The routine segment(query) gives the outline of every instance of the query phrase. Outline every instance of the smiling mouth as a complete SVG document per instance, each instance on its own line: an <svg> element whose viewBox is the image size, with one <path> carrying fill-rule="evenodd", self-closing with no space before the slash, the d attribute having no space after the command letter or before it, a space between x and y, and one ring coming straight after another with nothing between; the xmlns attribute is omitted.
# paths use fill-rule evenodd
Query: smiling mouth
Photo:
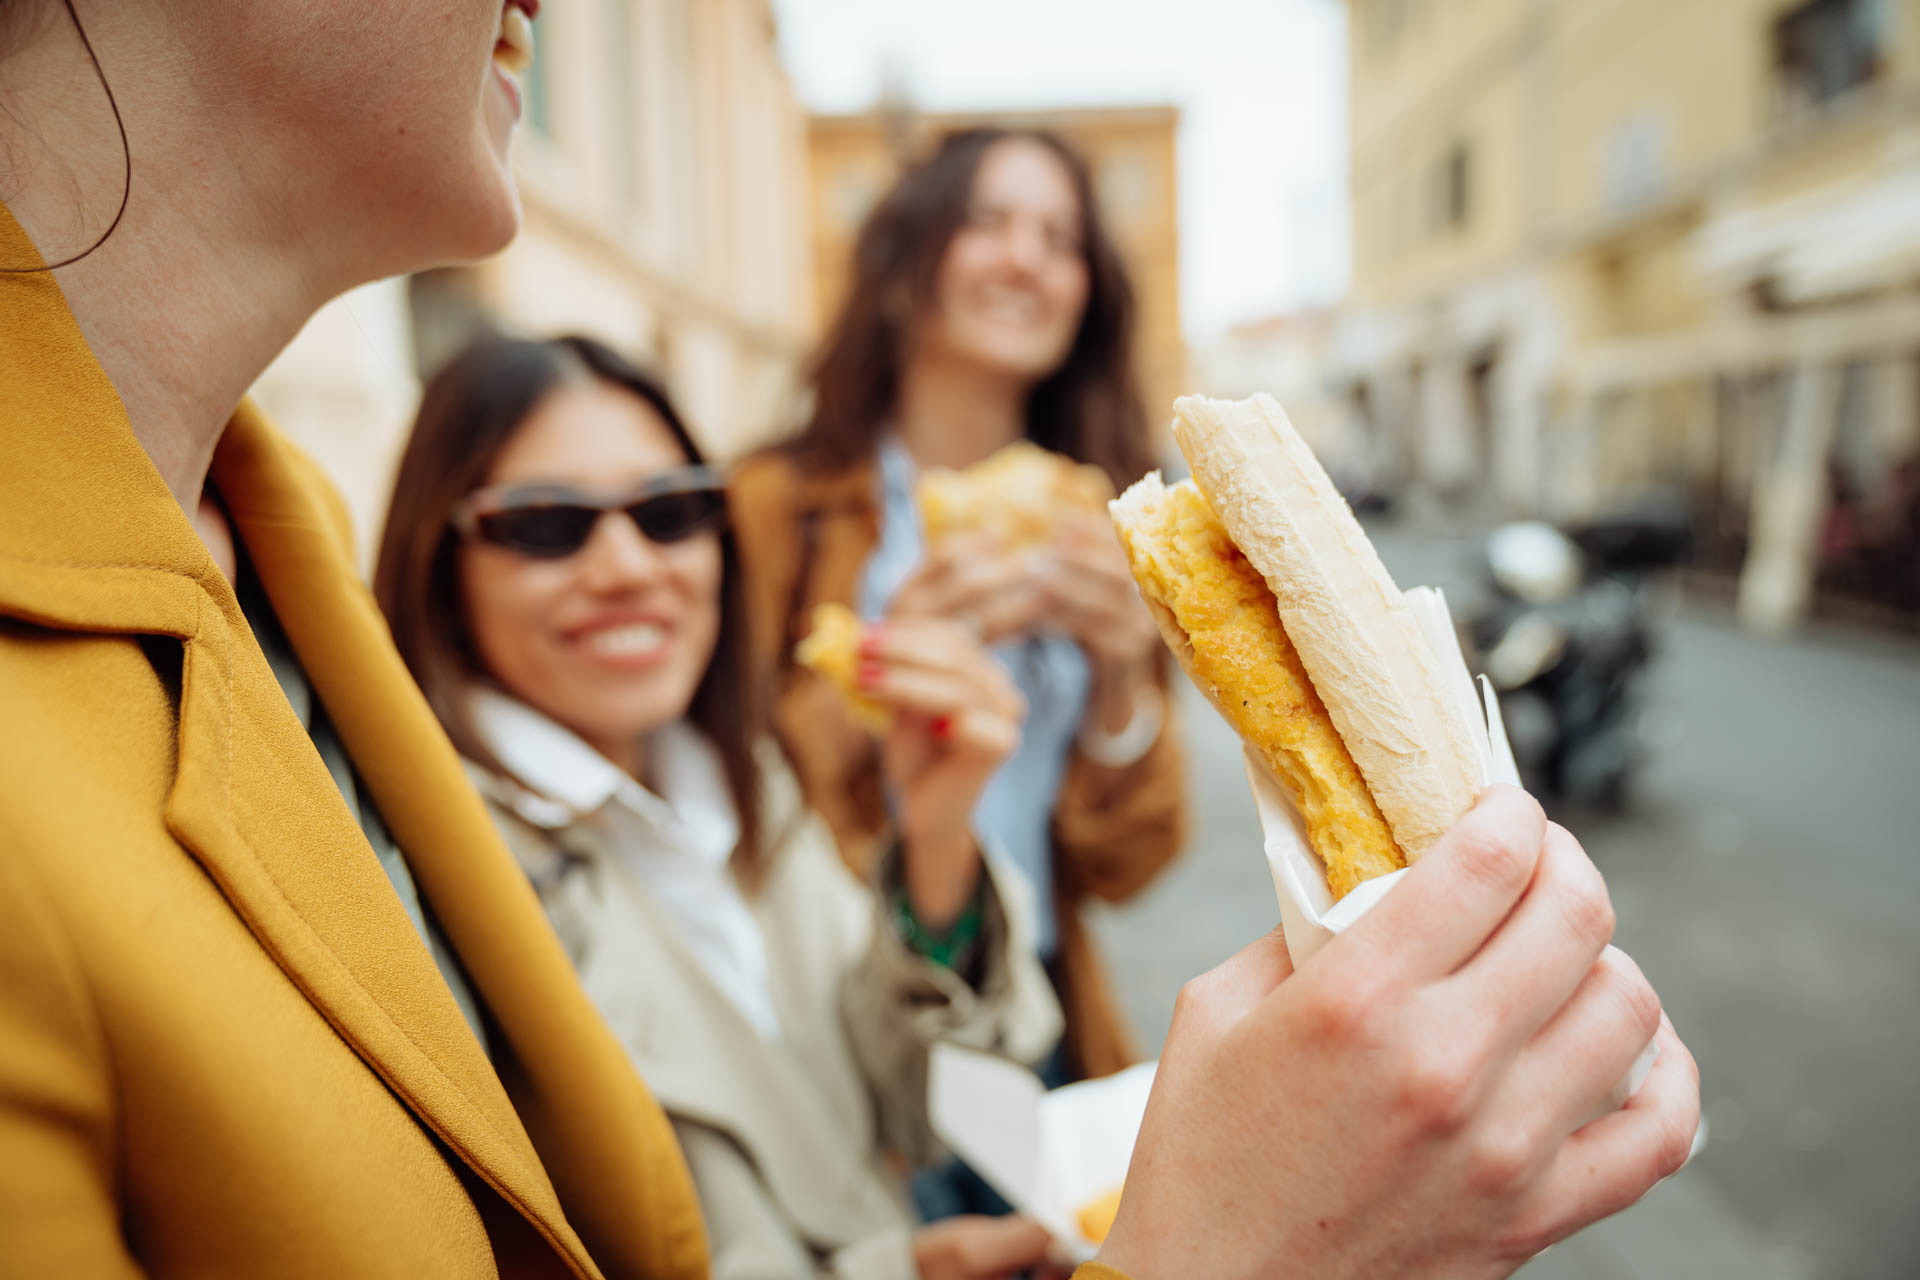
<svg viewBox="0 0 1920 1280"><path fill-rule="evenodd" d="M989 288L981 294L983 309L989 316L1026 325L1037 323L1042 317L1043 309L1039 300L1027 291L1002 288Z"/></svg>
<svg viewBox="0 0 1920 1280"><path fill-rule="evenodd" d="M588 654L598 657L622 660L636 660L659 656L666 650L670 636L667 628L657 623L639 622L595 630L579 637L578 643Z"/></svg>

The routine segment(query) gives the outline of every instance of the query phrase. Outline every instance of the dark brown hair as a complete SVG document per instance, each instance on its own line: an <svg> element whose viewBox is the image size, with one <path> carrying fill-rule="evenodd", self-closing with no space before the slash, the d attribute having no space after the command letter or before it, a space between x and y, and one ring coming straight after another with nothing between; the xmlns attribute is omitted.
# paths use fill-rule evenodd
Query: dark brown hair
<svg viewBox="0 0 1920 1280"><path fill-rule="evenodd" d="M804 467L823 470L848 466L871 454L895 406L903 363L908 355L913 319L932 301L941 257L968 215L976 173L987 151L1004 140L1029 140L1050 150L1068 173L1081 209L1080 239L1090 281L1085 311L1071 348L1061 365L1034 386L1027 403L1027 436L1038 444L1105 469L1118 490L1140 477L1154 462L1132 364L1135 299L1121 256L1101 221L1086 161L1050 130L978 126L946 135L930 155L910 169L870 214L855 243L849 293L811 365L810 380L815 399L808 421L786 448Z"/></svg>
<svg viewBox="0 0 1920 1280"><path fill-rule="evenodd" d="M692 463L705 460L660 382L596 340L573 335L540 342L489 335L466 347L430 379L397 473L381 543L373 590L406 663L458 750L492 770L512 776L481 739L467 706L467 689L488 676L468 633L455 558L459 538L449 520L457 501L483 484L497 457L538 405L557 388L589 377L632 393L658 413ZM761 868L759 789L743 584L734 537L723 528L719 631L715 653L695 692L687 718L715 744L740 822L741 838L733 859L742 878L751 886Z"/></svg>

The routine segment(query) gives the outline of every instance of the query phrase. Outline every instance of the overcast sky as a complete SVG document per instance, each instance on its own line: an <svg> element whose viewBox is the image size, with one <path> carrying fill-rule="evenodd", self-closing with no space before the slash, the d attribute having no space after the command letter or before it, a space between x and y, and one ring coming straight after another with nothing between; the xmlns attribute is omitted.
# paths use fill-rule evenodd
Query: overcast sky
<svg viewBox="0 0 1920 1280"><path fill-rule="evenodd" d="M1183 313L1188 336L1202 342L1234 323L1340 297L1349 274L1345 157L1345 10L1339 0L776 0L786 61L805 106L819 112L857 111L872 104L891 66L919 105L933 110L1170 103L1182 105L1181 174Z"/></svg>

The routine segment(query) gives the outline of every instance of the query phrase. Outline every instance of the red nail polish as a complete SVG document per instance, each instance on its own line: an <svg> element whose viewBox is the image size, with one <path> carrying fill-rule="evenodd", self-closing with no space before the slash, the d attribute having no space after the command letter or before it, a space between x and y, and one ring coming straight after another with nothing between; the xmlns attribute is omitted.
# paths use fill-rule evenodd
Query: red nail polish
<svg viewBox="0 0 1920 1280"><path fill-rule="evenodd" d="M880 662L869 659L862 659L858 664L856 670L856 682L863 686L868 686L878 683L882 676L884 669Z"/></svg>
<svg viewBox="0 0 1920 1280"><path fill-rule="evenodd" d="M942 739L950 738L954 728L954 718L950 715L943 715L932 721L931 730L935 737Z"/></svg>
<svg viewBox="0 0 1920 1280"><path fill-rule="evenodd" d="M882 642L883 629L881 624L873 624L867 628L859 643L859 653L866 658L872 658L878 651Z"/></svg>

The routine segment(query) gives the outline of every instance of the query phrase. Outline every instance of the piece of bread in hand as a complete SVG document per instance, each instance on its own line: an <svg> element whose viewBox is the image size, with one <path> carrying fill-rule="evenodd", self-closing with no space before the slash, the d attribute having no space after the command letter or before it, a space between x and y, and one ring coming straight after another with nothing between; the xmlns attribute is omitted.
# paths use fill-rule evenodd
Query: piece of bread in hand
<svg viewBox="0 0 1920 1280"><path fill-rule="evenodd" d="M864 695L859 689L856 677L860 645L866 631L865 625L853 611L843 604L828 602L817 605L812 612L810 632L796 647L794 657L799 664L822 674L843 693L856 720L872 732L883 734L891 727L892 718L886 707Z"/></svg>
<svg viewBox="0 0 1920 1280"><path fill-rule="evenodd" d="M1239 402L1186 397L1176 403L1175 436L1195 476L1170 489L1150 475L1112 504L1112 513L1143 593L1182 665L1293 797L1335 895L1419 856L1472 806L1478 792L1478 752L1458 706L1447 695L1440 667L1411 612L1348 507L1274 400L1258 396Z"/></svg>
<svg viewBox="0 0 1920 1280"><path fill-rule="evenodd" d="M1124 1187L1113 1190L1080 1208L1075 1215L1076 1226L1087 1241L1097 1245L1104 1242L1114 1223L1123 1193Z"/></svg>
<svg viewBox="0 0 1920 1280"><path fill-rule="evenodd" d="M929 546L956 532L975 531L991 534L1008 550L1044 545L1053 540L1061 510L1097 510L1115 495L1105 472L1094 466L1079 463L1022 439L1004 447L984 460L964 470L929 468L920 475L915 492Z"/></svg>

